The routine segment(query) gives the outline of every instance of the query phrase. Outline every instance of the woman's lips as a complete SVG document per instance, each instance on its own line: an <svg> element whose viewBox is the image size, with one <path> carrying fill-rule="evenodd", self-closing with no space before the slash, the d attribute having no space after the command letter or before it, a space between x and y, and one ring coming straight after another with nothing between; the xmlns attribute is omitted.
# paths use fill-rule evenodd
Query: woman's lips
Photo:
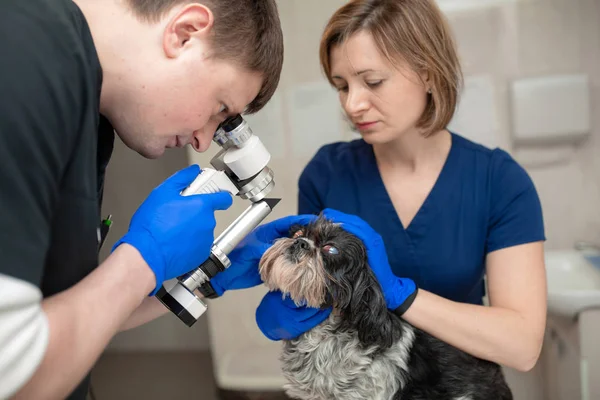
<svg viewBox="0 0 600 400"><path fill-rule="evenodd" d="M376 121L372 121L368 122L356 123L357 128L361 129L362 130L366 129L371 128L378 122Z"/></svg>

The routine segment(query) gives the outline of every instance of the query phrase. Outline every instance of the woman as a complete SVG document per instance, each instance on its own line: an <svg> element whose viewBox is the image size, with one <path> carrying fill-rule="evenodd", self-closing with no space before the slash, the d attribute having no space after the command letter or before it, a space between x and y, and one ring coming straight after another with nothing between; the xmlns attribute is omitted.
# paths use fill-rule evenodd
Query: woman
<svg viewBox="0 0 600 400"><path fill-rule="evenodd" d="M545 239L541 205L533 183L525 171L505 151L488 149L446 129L455 109L462 75L449 27L433 0L355 0L348 3L333 15L323 34L320 53L322 67L330 83L337 89L343 110L363 137L356 141L330 144L321 148L305 168L299 180L299 214L316 214L327 208L326 214L360 236L367 244L370 264L381 283L390 308L411 324L468 353L522 371L530 370L536 363L541 349L546 319L546 288L543 243ZM266 294L257 311L257 323L265 335L274 340L294 337L323 321L330 311L296 307L276 293ZM484 276L487 276L489 307L482 304L485 291Z"/></svg>

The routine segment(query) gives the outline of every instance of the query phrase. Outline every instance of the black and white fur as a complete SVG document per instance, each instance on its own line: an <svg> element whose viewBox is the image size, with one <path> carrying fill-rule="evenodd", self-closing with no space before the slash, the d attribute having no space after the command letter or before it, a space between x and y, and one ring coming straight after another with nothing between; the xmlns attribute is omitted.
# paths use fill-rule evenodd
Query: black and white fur
<svg viewBox="0 0 600 400"><path fill-rule="evenodd" d="M271 290L279 290L297 303L317 307L334 307L330 317L322 323L294 340L285 341L281 357L283 373L287 381L285 388L287 395L295 399L314 400L336 399L343 400L401 400L511 400L512 395L498 364L473 357L414 327L387 309L380 285L368 264L364 245L358 238L322 217L307 226L293 227L289 237L278 240L261 259L260 269L262 279Z"/></svg>

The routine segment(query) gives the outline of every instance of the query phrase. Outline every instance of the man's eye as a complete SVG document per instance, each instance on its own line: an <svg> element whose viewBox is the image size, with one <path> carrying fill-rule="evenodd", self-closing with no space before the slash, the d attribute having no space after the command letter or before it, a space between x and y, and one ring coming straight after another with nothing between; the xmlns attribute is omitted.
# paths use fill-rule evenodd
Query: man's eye
<svg viewBox="0 0 600 400"><path fill-rule="evenodd" d="M324 247L323 245L323 251L330 254L335 255L339 254L339 252L337 248L333 246L329 245L325 245Z"/></svg>
<svg viewBox="0 0 600 400"><path fill-rule="evenodd" d="M225 112L227 109L227 107L223 104L222 103L218 113L220 114L221 113Z"/></svg>

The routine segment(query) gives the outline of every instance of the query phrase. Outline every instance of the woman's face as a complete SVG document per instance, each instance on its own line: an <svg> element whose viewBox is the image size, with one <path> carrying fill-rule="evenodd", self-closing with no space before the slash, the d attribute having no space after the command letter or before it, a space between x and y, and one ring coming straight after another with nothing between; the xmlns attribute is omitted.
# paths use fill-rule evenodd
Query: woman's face
<svg viewBox="0 0 600 400"><path fill-rule="evenodd" d="M332 79L338 91L341 104L350 120L366 141L371 144L379 144L392 141L413 131L426 106L428 88L423 84L419 75L403 64L392 65L379 51L370 33L361 31L355 34L342 44L332 48L330 58Z"/></svg>

